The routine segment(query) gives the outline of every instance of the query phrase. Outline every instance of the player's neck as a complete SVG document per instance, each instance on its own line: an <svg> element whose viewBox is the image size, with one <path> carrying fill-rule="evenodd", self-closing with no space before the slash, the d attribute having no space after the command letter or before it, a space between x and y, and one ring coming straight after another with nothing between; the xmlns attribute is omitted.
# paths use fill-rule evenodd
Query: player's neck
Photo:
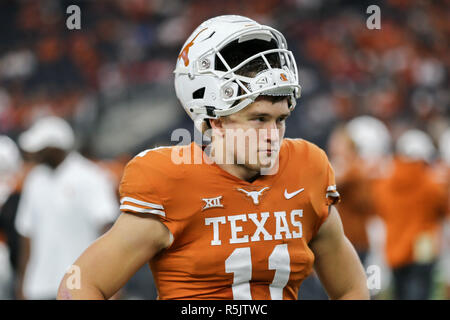
<svg viewBox="0 0 450 320"><path fill-rule="evenodd" d="M251 183L252 182L256 180L260 175L260 171L258 170L252 170L242 165L236 164L224 164L216 163L221 169L236 177L240 179Z"/></svg>
<svg viewBox="0 0 450 320"><path fill-rule="evenodd" d="M237 163L237 160L234 154L227 152L225 143L217 143L217 140L213 139L207 152L207 156L219 167L223 170L241 180L252 182L257 179L260 175L260 170L255 170L248 167L242 164Z"/></svg>

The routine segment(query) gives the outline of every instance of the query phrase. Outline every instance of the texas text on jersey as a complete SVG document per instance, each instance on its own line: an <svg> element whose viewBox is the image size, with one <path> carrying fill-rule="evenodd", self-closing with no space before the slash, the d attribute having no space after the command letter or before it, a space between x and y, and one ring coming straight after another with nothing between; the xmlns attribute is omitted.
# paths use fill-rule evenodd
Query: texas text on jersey
<svg viewBox="0 0 450 320"><path fill-rule="evenodd" d="M279 169L277 174L261 176L252 182L242 180L224 171L216 164L176 164L171 161L172 148L181 148L181 153L188 152L192 157L200 147L194 143L181 147L168 147L152 149L137 156L127 165L120 185L121 211L153 214L169 229L174 238L172 245L158 254L150 262L160 299L296 299L300 284L312 270L314 256L308 245L328 215L328 206L340 200L336 189L333 171L324 152L313 144L301 139L284 139L279 153Z"/></svg>

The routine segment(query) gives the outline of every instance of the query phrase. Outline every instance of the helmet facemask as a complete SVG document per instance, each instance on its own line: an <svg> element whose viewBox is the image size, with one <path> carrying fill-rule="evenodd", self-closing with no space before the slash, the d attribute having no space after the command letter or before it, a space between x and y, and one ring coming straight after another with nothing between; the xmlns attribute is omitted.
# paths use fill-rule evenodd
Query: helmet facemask
<svg viewBox="0 0 450 320"><path fill-rule="evenodd" d="M237 83L239 87L237 96L231 99L235 100L233 107L244 98L257 96L261 91L263 95L289 96L293 94L292 85L292 81L296 81L296 75L291 72L287 63L290 60L289 53L277 48L276 42L273 38L270 42L258 39L254 39L239 43L237 39L231 43L219 52L216 57L216 65L215 69L223 72L222 77L227 80L222 83L221 90L226 91L230 83ZM225 98L226 101L231 98Z"/></svg>
<svg viewBox="0 0 450 320"><path fill-rule="evenodd" d="M197 71L201 74L212 73L217 77L220 83L220 93L223 101L232 104L228 109L222 110L214 110L213 116L210 108L210 115L206 118L215 118L235 113L251 103L260 95L265 95L284 96L289 97L289 103L291 111L295 106L296 100L300 95L300 87L298 84L298 76L294 58L291 52L285 49L278 48L275 40L267 41L259 39L253 39L240 43L238 39L232 42L219 51L215 52L215 60L214 67L205 68L204 60L199 59L201 65L204 69Z"/></svg>

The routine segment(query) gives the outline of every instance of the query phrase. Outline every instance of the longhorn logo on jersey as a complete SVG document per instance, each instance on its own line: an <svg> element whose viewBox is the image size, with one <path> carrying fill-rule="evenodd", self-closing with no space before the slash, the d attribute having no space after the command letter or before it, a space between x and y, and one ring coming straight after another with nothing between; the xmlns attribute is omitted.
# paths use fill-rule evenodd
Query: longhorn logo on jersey
<svg viewBox="0 0 450 320"><path fill-rule="evenodd" d="M245 193L247 196L252 198L254 204L257 205L260 203L259 198L265 190L269 189L269 187L264 187L264 188L258 191L249 191L239 188L237 190Z"/></svg>

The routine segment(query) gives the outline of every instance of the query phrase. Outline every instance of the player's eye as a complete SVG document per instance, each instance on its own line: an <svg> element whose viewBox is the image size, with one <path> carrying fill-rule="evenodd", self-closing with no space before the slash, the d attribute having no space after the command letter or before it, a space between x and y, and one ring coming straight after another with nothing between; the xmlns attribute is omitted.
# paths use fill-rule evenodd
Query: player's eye
<svg viewBox="0 0 450 320"><path fill-rule="evenodd" d="M281 116L283 117L280 117L277 119L277 123L281 123L285 122L285 121L287 117L285 116Z"/></svg>
<svg viewBox="0 0 450 320"><path fill-rule="evenodd" d="M252 121L261 122L265 122L267 119L264 117L255 117L257 118L253 118Z"/></svg>

